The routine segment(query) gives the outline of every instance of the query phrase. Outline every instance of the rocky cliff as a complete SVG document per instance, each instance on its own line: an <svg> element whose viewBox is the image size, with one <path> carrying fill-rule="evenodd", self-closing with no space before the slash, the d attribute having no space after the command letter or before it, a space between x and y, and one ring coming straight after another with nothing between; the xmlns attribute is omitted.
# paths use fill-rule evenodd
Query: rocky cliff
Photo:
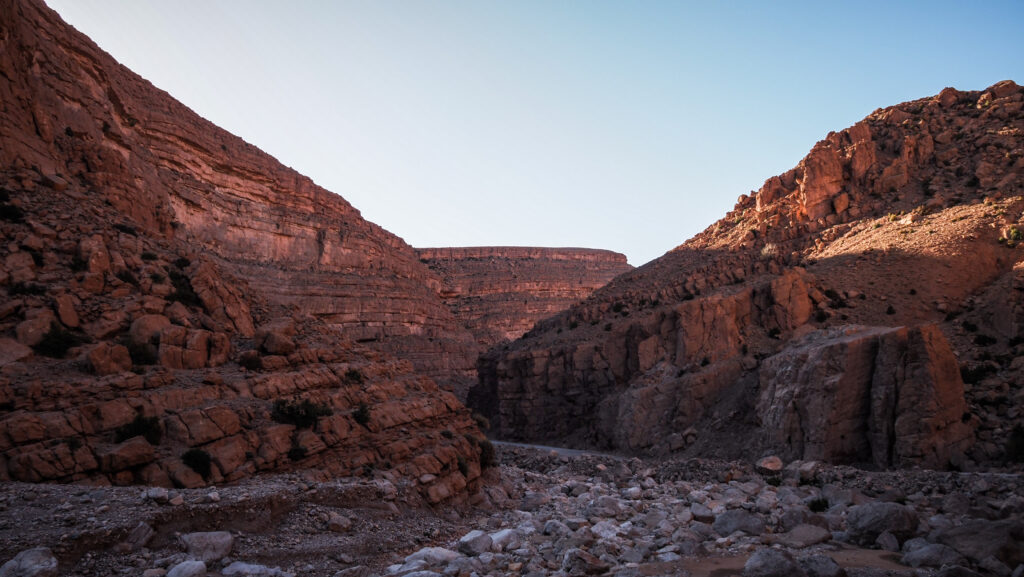
<svg viewBox="0 0 1024 577"><path fill-rule="evenodd" d="M415 486L433 503L461 493L480 476L481 435L461 403L426 375L457 375L472 365L476 344L437 297L438 281L403 241L365 220L345 201L204 120L117 63L37 1L0 3L0 381L0 479L190 486L236 480L259 472L312 468L331 475L370 475L382 470Z"/></svg>
<svg viewBox="0 0 1024 577"><path fill-rule="evenodd" d="M77 183L99 202L107 202L148 234L188 241L216 259L275 304L294 306L338 327L352 339L411 360L419 370L446 381L470 374L476 357L475 343L436 296L440 282L419 262L413 250L398 237L365 220L343 198L320 187L253 146L213 125L119 64L37 1L7 2L2 9L3 24L0 95L4 104L0 122L0 163L8 167L31 170L50 180Z"/></svg>
<svg viewBox="0 0 1024 577"><path fill-rule="evenodd" d="M493 351L480 364L480 384L471 391L470 404L487 413L500 434L508 438L659 453L756 457L766 452L877 465L966 466L1008 458L1013 428L1021 426L1022 297L1021 284L1024 193L1024 90L1009 80L975 93L947 89L938 95L876 111L862 121L819 142L796 168L767 180L759 191L740 197L734 210L703 232L657 260L621 276L574 308L540 323L522 339Z"/></svg>
<svg viewBox="0 0 1024 577"><path fill-rule="evenodd" d="M570 248L494 247L472 247L468 248L416 248L419 257L441 280L440 296L460 322L470 330L484 350L502 342L520 337L538 321L562 311L577 303L615 277L632 269L622 254L602 250Z"/></svg>

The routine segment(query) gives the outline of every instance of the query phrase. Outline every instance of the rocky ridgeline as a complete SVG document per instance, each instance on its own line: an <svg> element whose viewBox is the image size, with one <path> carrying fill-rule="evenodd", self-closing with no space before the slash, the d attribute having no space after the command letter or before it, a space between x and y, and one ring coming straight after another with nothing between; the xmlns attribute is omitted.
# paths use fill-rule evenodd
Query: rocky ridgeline
<svg viewBox="0 0 1024 577"><path fill-rule="evenodd" d="M480 475L479 431L458 399L404 362L358 345L319 319L264 302L253 288L223 269L220 262L174 239L150 237L115 210L99 201L99 193L75 180L56 182L27 169L5 173L2 179L4 222L0 252L0 383L0 479L193 487L242 479L260 472L315 468L327 475L350 475L382 469L415 481L425 497L434 503L461 495Z"/></svg>
<svg viewBox="0 0 1024 577"><path fill-rule="evenodd" d="M651 453L756 458L770 452L796 458L891 466L966 467L1024 459L1016 446L1024 444L1022 339L1024 335L1020 240L1024 237L1024 90L1007 80L978 93L945 89L937 96L882 109L847 130L830 134L793 170L768 180L760 191L742 197L728 216L661 258L622 275L572 309L542 321L521 340L492 350L480 363L480 384L470 392L468 404L488 414L500 437Z"/></svg>
<svg viewBox="0 0 1024 577"><path fill-rule="evenodd" d="M135 226L153 235L184 240L242 279L272 303L295 307L341 328L347 337L413 361L418 369L445 381L472 377L477 345L438 298L439 280L419 262L413 249L398 237L365 220L343 198L325 190L258 149L210 123L118 63L37 0L17 0L0 8L4 30L0 94L5 105L0 116L0 163L57 182L73 182L94 193L89 202L107 202Z"/></svg>
<svg viewBox="0 0 1024 577"><path fill-rule="evenodd" d="M275 475L218 488L176 490L10 484L0 498L0 559L11 560L0 572L7 576L15 566L40 568L38 575L111 575L133 573L150 577L196 575L306 575L319 577L519 575L542 576L743 575L747 577L908 577L997 575L1002 577L1024 573L1024 506L1018 474L948 473L920 470L880 473L807 461L784 462L773 456L756 464L702 460L649 461L598 455L563 456L534 449L499 447L500 468L490 469L483 489L465 506L430 509L411 482L377 470L370 479L316 480L297 475Z"/></svg>
<svg viewBox="0 0 1024 577"><path fill-rule="evenodd" d="M562 311L579 302L615 277L632 269L622 254L602 250L569 248L494 247L471 247L467 248L416 248L419 257L442 281L440 295L453 314L475 337L484 350L500 343L518 338L531 329L536 322Z"/></svg>

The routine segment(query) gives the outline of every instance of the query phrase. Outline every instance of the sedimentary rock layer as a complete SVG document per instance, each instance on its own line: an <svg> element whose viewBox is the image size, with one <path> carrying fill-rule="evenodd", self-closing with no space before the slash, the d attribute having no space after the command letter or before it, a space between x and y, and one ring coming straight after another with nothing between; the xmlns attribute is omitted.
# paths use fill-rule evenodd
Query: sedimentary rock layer
<svg viewBox="0 0 1024 577"><path fill-rule="evenodd" d="M521 336L538 321L562 311L577 303L618 275L631 270L624 255L610 251L574 248L495 247L468 247L464 248L416 248L419 257L441 280L440 296L457 319L470 330L484 349Z"/></svg>
<svg viewBox="0 0 1024 577"><path fill-rule="evenodd" d="M489 353L480 364L480 383L470 394L469 403L489 415L500 435L516 439L659 453L752 457L774 450L797 456L888 465L958 466L1007 458L1011 430L1024 424L1019 410L1022 343L1020 272L1024 231L1024 90L1007 80L982 91L962 92L949 88L936 96L881 109L846 130L828 134L797 167L769 180L753 195L741 195L733 212L661 258L620 276L572 309L541 322L520 340ZM787 383L779 367L795 364L850 384L861 413L844 425L792 415L766 414L776 391L798 386L792 397L837 402L812 378ZM861 356L823 365L812 359L838 353L828 329L865 333ZM875 391L906 390L902 401L868 401ZM919 389L902 389L910 373L921 376ZM857 450L836 449L837 434ZM877 439L869 431L889 431Z"/></svg>
<svg viewBox="0 0 1024 577"><path fill-rule="evenodd" d="M77 182L152 234L184 240L217 257L273 303L297 307L343 328L350 337L416 360L418 368L441 379L471 372L476 354L474 341L437 297L438 281L417 259L415 252L399 238L362 218L350 204L251 145L208 122L165 93L122 66L36 0L18 0L0 7L4 30L1 59L0 164L32 170L50 178ZM441 359L434 355L439 342L447 353Z"/></svg>

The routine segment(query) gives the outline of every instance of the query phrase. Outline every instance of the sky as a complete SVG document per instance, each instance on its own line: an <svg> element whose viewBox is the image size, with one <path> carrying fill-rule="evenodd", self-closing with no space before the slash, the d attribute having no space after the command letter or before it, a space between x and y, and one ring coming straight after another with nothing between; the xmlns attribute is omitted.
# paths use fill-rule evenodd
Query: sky
<svg viewBox="0 0 1024 577"><path fill-rule="evenodd" d="M740 196L796 165L827 132L846 128L878 108L939 93L945 86L977 91L1007 78L1024 84L1024 2L872 2L719 2L586 0L334 0L277 2L252 0L46 0L51 7L120 62L216 124L236 134L349 201L369 219L417 246L574 246L615 250L637 266L665 253L725 215Z"/></svg>

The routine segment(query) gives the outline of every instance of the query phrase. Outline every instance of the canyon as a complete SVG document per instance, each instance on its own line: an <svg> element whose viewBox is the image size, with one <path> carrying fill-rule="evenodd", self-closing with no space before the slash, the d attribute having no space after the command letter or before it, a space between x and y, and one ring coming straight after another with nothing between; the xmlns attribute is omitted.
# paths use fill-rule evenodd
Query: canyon
<svg viewBox="0 0 1024 577"><path fill-rule="evenodd" d="M658 259L634 269L618 252L580 248L496 247L416 248L363 217L347 201L202 118L117 62L38 0L0 3L0 485L0 574L167 575L295 575L369 576L654 574L837 575L1018 575L1024 572L1020 470L1024 449L1024 89L1008 80L979 91L954 90L885 108L819 142L799 164L740 199L725 217ZM489 438L580 448L576 453L491 442Z"/></svg>

